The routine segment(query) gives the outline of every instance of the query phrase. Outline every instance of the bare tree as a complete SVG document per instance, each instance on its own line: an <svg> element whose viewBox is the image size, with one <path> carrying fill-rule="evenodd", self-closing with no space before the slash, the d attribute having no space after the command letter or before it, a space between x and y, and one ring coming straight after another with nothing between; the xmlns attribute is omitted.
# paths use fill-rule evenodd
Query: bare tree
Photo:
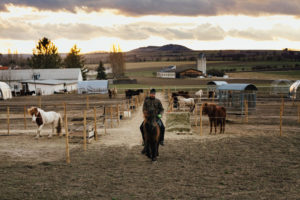
<svg viewBox="0 0 300 200"><path fill-rule="evenodd" d="M116 45L113 45L112 50L110 53L109 58L110 63L111 65L112 71L114 78L119 78L123 76L124 76L125 68L125 56L123 52L121 51L120 46L116 47Z"/></svg>

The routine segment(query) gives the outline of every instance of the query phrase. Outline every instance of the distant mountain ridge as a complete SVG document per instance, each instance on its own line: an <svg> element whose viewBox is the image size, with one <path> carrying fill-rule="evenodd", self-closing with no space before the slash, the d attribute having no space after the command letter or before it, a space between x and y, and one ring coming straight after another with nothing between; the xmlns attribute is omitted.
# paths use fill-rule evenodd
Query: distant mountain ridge
<svg viewBox="0 0 300 200"><path fill-rule="evenodd" d="M169 45L157 46L152 46L142 47L135 49L131 51L130 52L130 53L134 53L138 52L141 53L145 52L160 51L166 51L175 52L173 51L180 52L185 52L194 51L184 46L180 45L172 44L167 44Z"/></svg>

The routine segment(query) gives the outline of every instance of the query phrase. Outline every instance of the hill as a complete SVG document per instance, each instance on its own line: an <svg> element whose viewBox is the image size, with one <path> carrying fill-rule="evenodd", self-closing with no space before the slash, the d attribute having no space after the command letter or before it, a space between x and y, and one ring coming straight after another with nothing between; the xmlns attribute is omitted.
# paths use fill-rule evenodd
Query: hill
<svg viewBox="0 0 300 200"><path fill-rule="evenodd" d="M172 44L167 44L169 45L159 46L154 46L142 47L128 52L131 53L145 53L162 51L165 52L187 52L192 51L192 50L184 46L180 45Z"/></svg>

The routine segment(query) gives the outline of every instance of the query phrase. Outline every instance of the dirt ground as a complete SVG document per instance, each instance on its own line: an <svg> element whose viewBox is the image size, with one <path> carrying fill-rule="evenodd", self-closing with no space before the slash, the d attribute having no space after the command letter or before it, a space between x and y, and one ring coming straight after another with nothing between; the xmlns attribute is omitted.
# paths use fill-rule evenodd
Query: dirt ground
<svg viewBox="0 0 300 200"><path fill-rule="evenodd" d="M278 130L278 119L275 115L277 110L272 110L271 117L266 118L266 106L260 106L255 116L249 117L249 124L244 124L240 118L233 116L229 117L225 134L209 135L207 117L203 117L203 136L198 135L198 129L194 128L192 134L180 135L167 131L165 138L165 146L160 147L160 155L157 162L152 162L139 152L142 150L139 126L142 120L141 107L134 113L131 119L122 120L120 126L116 128L108 129L105 135L103 129L98 129L99 139L88 145L87 151L83 151L83 144L70 144L71 152L71 164L65 164L65 142L64 137L54 137L49 140L46 136L50 129L45 129L44 137L37 140L33 138L35 131L16 130L12 136L0 135L0 199L300 199L300 124L290 122L286 120L283 129L283 134L280 138ZM295 109L291 106L286 108L287 119ZM164 107L167 108L167 103L159 92L157 97L162 99ZM167 120L164 114L163 121Z"/></svg>

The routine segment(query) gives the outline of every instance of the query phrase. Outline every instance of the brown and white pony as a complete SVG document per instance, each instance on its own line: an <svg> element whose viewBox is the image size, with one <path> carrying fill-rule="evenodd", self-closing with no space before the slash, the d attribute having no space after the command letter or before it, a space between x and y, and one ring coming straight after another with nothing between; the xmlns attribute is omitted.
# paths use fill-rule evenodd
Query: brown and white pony
<svg viewBox="0 0 300 200"><path fill-rule="evenodd" d="M62 119L60 114L53 111L47 112L39 108L35 107L32 107L28 109L28 113L32 116L32 120L34 123L35 121L38 126L36 137L37 138L41 137L41 131L44 125L48 124L52 124L52 131L49 135L48 137L51 138L54 133L54 128L56 128L56 131L57 135L60 135L62 127Z"/></svg>
<svg viewBox="0 0 300 200"><path fill-rule="evenodd" d="M158 149L159 149L160 129L156 119L156 112L153 110L149 110L151 111L144 111L144 117L145 119L143 125L144 137L146 154L152 161L156 161L156 158L159 154Z"/></svg>
<svg viewBox="0 0 300 200"><path fill-rule="evenodd" d="M217 131L217 127L220 123L220 133L224 133L225 131L226 114L226 110L223 106L219 106L215 104L211 103L212 104L204 103L203 106L203 114L207 114L209 118L210 126L210 135L212 131L212 125L214 122L215 131L215 135Z"/></svg>
<svg viewBox="0 0 300 200"><path fill-rule="evenodd" d="M112 89L108 89L109 96L110 100L113 96L114 99L117 95L117 88L115 87Z"/></svg>

